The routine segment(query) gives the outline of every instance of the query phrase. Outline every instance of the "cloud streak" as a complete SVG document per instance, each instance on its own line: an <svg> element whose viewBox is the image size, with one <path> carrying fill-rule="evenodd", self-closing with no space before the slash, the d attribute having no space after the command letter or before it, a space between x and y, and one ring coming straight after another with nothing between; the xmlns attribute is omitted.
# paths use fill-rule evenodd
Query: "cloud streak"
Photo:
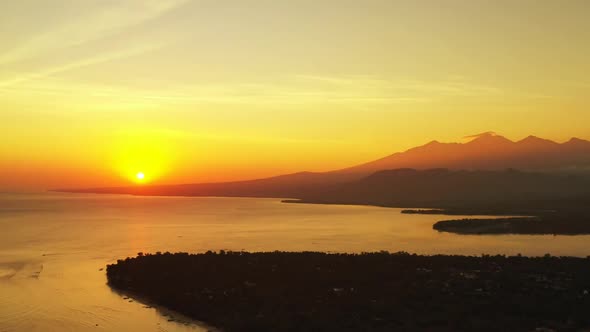
<svg viewBox="0 0 590 332"><path fill-rule="evenodd" d="M94 57L79 60L60 66L50 68L36 72L22 75L15 78L3 81L0 81L0 91L7 92L6 87L7 88L33 80L37 80L79 68L93 65L130 57L146 53L163 47L163 44L155 44L153 45L143 45L119 51L101 54Z"/></svg>
<svg viewBox="0 0 590 332"><path fill-rule="evenodd" d="M99 2L100 6L86 9L84 15L62 17L63 23L48 30L40 32L17 46L0 53L0 66L35 58L40 58L51 52L66 49L98 40L118 33L124 30L157 18L166 13L183 5L188 0L128 0L126 1L117 1L114 6L105 6L106 2Z"/></svg>
<svg viewBox="0 0 590 332"><path fill-rule="evenodd" d="M430 82L399 80L394 81L374 78L369 76L342 76L338 77L298 75L281 77L277 82L261 82L214 84L178 84L157 89L145 89L120 86L81 85L65 81L31 84L15 87L15 85L46 77L77 68L143 53L163 45L155 45L101 56L69 64L9 81L0 82L0 87L4 92L21 90L36 91L40 93L57 95L75 92L79 95L95 98L105 98L112 102L119 100L130 102L136 101L142 104L182 104L186 105L207 104L290 105L328 104L348 106L371 105L375 106L415 104L432 102L438 98L480 96L497 96L501 94L500 90L495 88L480 86L457 80L436 82Z"/></svg>

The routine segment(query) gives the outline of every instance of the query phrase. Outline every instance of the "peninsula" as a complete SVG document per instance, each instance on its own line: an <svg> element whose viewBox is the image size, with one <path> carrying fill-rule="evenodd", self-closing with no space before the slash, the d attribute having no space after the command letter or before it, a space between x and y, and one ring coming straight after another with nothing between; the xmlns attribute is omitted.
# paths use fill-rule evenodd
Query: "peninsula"
<svg viewBox="0 0 590 332"><path fill-rule="evenodd" d="M479 257L457 256L423 256L404 253L329 254L317 252L278 252L256 253L220 251L199 254L177 253L140 254L134 258L127 258L107 267L108 283L114 288L143 298L179 312L227 332L240 331L448 331L555 331L579 331L590 327L590 258L557 257L485 256Z"/></svg>

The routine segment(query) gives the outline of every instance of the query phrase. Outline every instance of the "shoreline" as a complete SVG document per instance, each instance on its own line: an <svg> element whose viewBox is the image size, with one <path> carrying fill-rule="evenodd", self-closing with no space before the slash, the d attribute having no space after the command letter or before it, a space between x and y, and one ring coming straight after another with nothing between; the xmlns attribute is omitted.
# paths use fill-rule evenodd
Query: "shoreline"
<svg viewBox="0 0 590 332"><path fill-rule="evenodd" d="M403 209L400 213L409 215L413 214L451 216L483 216L481 218L443 219L432 224L435 231L466 235L563 235L567 236L590 235L590 217L588 212L578 209L561 211L512 208L461 207L437 208L411 208L400 206L328 202L318 202L302 200L282 200L281 203L296 204L352 205L371 206ZM496 218L484 218L489 215Z"/></svg>
<svg viewBox="0 0 590 332"><path fill-rule="evenodd" d="M172 322L183 325L193 326L197 326L207 330L207 332L224 332L219 329L203 322L190 317L178 311L166 307L158 303L154 300L138 292L128 289L121 289L114 287L107 282L107 284L112 292L120 296L122 300L136 302L141 305L145 309L154 309L160 316L167 318L168 322Z"/></svg>

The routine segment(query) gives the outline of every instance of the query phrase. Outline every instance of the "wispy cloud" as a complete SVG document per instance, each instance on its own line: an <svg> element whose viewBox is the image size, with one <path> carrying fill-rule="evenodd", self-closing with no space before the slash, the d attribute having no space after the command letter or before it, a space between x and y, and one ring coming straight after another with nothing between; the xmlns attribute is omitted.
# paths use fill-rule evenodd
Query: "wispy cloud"
<svg viewBox="0 0 590 332"><path fill-rule="evenodd" d="M279 83L260 82L216 84L185 84L169 85L156 89L132 88L128 86L109 86L94 84L86 84L46 78L66 71L145 52L159 46L153 46L99 56L6 81L0 81L0 92L9 93L17 93L21 91L50 95L74 94L95 98L106 98L112 101L123 99L127 101L138 101L157 104L233 104L270 105L341 104L402 104L427 102L428 98L384 90L382 84L375 84L369 85L362 81L352 82L347 86L339 86L327 85L322 82L303 82L299 79L287 76L282 78Z"/></svg>
<svg viewBox="0 0 590 332"><path fill-rule="evenodd" d="M89 66L138 55L161 48L164 44L154 44L152 45L141 45L123 50L100 54L93 57L83 59L68 63L63 65L45 69L36 72L24 74L8 80L0 81L0 92L7 92L6 88L33 80L41 79L50 76L65 72L82 67Z"/></svg>
<svg viewBox="0 0 590 332"><path fill-rule="evenodd" d="M39 32L15 47L6 49L0 53L0 66L33 58L44 57L47 53L65 49L84 44L118 33L126 29L156 18L184 4L188 0L127 0L112 2L100 1L96 8L85 2L86 9L80 16L66 16L61 19L62 23L47 30Z"/></svg>
<svg viewBox="0 0 590 332"><path fill-rule="evenodd" d="M138 105L179 104L187 105L210 104L273 105L323 105L327 104L351 106L371 106L402 105L431 102L437 98L448 97L492 95L501 93L498 89L480 86L457 80L434 82L380 79L369 76L340 76L336 77L304 75L284 76L273 82L257 82L217 84L183 84L169 85L156 89L145 89L120 86L82 85L76 82L58 81L38 82L38 79L76 68L146 52L160 46L150 46L117 53L112 53L54 68L10 81L0 82L0 90L4 92L22 90L44 94L74 94L94 98L105 98L111 103L134 103Z"/></svg>
<svg viewBox="0 0 590 332"><path fill-rule="evenodd" d="M337 86L346 86L363 89L372 88L377 88L384 92L392 93L410 93L433 96L436 95L462 96L483 95L498 94L503 93L501 89L495 87L487 86L471 82L461 77L457 76L442 80L430 80L432 81L403 79L391 80L381 79L369 76L360 75L356 76L338 76L296 75L297 79L313 82L323 82L321 83Z"/></svg>
<svg viewBox="0 0 590 332"><path fill-rule="evenodd" d="M147 133L156 136L164 136L172 138L184 138L214 141L234 142L238 141L242 143L250 143L254 144L258 143L279 145L280 144L300 143L309 144L317 144L320 140L316 137L312 138L303 138L305 137L296 138L281 136L257 135L237 134L223 133L223 132L189 131L162 129L143 130L142 133ZM341 140L325 138L320 141L322 142L333 144L340 144Z"/></svg>

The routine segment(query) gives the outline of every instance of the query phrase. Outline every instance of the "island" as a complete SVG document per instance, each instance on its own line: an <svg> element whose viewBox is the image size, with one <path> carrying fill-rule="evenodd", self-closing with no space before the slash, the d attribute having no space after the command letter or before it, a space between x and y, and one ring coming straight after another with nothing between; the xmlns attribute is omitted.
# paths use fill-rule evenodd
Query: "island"
<svg viewBox="0 0 590 332"><path fill-rule="evenodd" d="M442 209L405 209L400 212L403 214L436 214L434 215L444 214L447 212L446 211Z"/></svg>
<svg viewBox="0 0 590 332"><path fill-rule="evenodd" d="M425 256L401 252L395 253L381 252L356 254L309 252L209 252L196 254L174 253L139 254L108 266L106 270L109 285L120 292L147 300L191 317L227 332L240 331L536 331L577 331L590 328L590 258L560 257L484 256Z"/></svg>

